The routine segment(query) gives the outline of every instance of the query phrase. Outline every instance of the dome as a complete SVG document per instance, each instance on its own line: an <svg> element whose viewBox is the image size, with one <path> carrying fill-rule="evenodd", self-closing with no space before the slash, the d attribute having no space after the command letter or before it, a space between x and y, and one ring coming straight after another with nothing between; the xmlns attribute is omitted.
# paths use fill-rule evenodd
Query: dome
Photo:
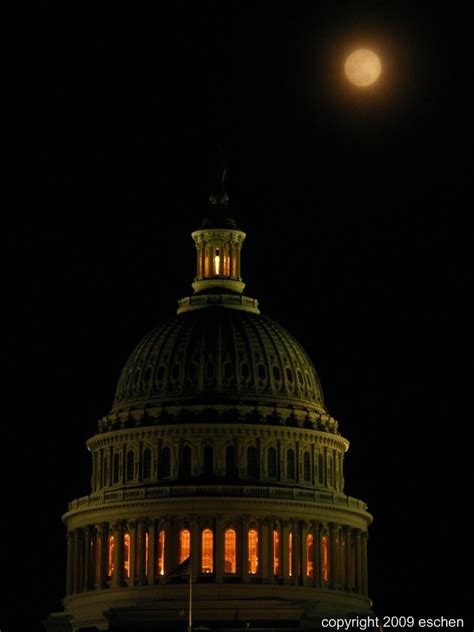
<svg viewBox="0 0 474 632"><path fill-rule="evenodd" d="M191 406L195 403L234 404L262 405L318 411L324 410L322 391L316 371L302 347L286 329L269 318L255 313L216 305L183 313L148 333L133 351L121 373L112 412L116 413L144 406Z"/></svg>

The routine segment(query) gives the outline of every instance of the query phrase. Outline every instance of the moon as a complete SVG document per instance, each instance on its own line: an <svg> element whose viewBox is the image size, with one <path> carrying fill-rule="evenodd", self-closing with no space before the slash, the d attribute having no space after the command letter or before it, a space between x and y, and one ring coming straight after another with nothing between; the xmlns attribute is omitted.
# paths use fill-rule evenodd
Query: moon
<svg viewBox="0 0 474 632"><path fill-rule="evenodd" d="M347 77L352 84L359 87L366 87L371 85L377 81L380 76L382 69L381 61L376 53L368 49L358 49L351 53L346 60L344 69Z"/></svg>

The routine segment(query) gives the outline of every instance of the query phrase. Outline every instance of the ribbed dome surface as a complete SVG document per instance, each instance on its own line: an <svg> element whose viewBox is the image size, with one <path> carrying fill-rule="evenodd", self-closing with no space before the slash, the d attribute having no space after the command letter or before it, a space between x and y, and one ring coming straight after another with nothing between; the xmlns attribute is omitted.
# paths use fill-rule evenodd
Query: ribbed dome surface
<svg viewBox="0 0 474 632"><path fill-rule="evenodd" d="M294 406L298 408L321 409L323 399L318 377L310 360L300 345L288 331L267 317L245 311L218 306L212 306L182 314L148 333L132 353L121 374L112 411L117 412L136 406L153 405L190 405L205 401L210 404L237 403Z"/></svg>

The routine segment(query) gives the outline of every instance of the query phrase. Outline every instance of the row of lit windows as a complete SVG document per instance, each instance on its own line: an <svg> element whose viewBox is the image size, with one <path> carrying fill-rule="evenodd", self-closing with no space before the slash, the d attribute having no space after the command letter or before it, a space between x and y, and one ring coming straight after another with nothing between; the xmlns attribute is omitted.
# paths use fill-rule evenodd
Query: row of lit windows
<svg viewBox="0 0 474 632"><path fill-rule="evenodd" d="M206 528L201 533L201 558L200 571L205 574L212 574L214 570L214 535L212 529ZM234 575L237 571L237 537L235 529L229 528L224 532L224 573ZM258 574L259 566L258 546L259 540L258 530L250 529L247 534L248 556L248 573L252 575ZM183 562L191 556L191 533L189 529L182 529L179 533L179 563ZM275 576L281 575L281 539L279 531L275 529L273 533L273 571ZM329 579L329 565L328 536L324 534L321 538L321 558L322 580L327 583ZM156 574L165 575L165 531L161 530L158 535L158 547L156 565ZM123 548L124 560L123 565L125 578L130 578L131 558L130 534L126 533L123 537ZM313 549L314 541L312 533L306 536L306 573L308 577L313 577ZM108 577L113 578L115 559L115 536L111 534L108 538ZM288 533L288 575L293 577L293 533ZM149 546L148 533L145 533L145 565L144 574L148 574L149 556ZM139 566L136 574L141 574ZM97 577L100 570L97 565Z"/></svg>
<svg viewBox="0 0 474 632"><path fill-rule="evenodd" d="M179 476L185 478L192 476L192 451L190 445L186 445L182 448L179 466ZM257 478L259 473L257 447L249 446L246 453L246 476L250 478ZM279 472L276 448L270 447L267 451L266 463L267 467L266 477L272 479L279 478ZM234 477L237 473L237 466L236 451L234 446L227 446L225 453L225 475ZM160 478L169 478L171 474L171 451L169 447L164 447L161 451L159 474ZM297 475L296 451L289 447L286 451L286 480L296 480ZM208 444L203 451L203 475L210 475L214 474L214 448ZM142 468L141 475L144 480L152 479L152 452L150 448L145 448L142 457ZM126 453L125 468L125 481L131 481L135 480L135 453L132 449ZM110 473L108 455L104 456L102 473L100 469L100 460L97 473L98 486L109 484ZM303 455L303 482L311 482L311 454L306 450ZM336 473L333 469L333 460L330 454L327 454L326 484L332 487L337 478ZM112 484L120 483L120 454L114 453L112 465ZM320 484L324 484L325 478L324 456L320 452L317 458L317 479Z"/></svg>

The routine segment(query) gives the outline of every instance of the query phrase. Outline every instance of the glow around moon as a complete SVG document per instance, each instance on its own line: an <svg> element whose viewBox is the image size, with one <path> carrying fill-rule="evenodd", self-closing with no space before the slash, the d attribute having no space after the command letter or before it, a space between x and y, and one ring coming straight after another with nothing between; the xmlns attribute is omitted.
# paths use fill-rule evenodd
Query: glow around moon
<svg viewBox="0 0 474 632"><path fill-rule="evenodd" d="M347 77L351 83L359 87L366 87L371 85L377 81L380 76L382 69L381 61L377 55L373 51L366 49L358 49L349 55L345 62L344 70Z"/></svg>

